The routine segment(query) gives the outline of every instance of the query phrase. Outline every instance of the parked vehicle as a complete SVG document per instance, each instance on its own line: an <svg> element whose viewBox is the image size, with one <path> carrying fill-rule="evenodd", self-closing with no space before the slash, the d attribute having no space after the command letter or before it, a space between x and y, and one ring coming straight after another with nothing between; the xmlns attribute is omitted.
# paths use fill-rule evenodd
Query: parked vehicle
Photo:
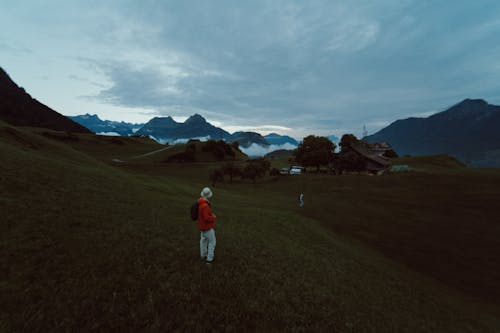
<svg viewBox="0 0 500 333"><path fill-rule="evenodd" d="M289 168L283 168L280 170L280 174L283 175L289 175L290 173L290 172Z"/></svg>
<svg viewBox="0 0 500 333"><path fill-rule="evenodd" d="M289 173L292 175L302 174L304 171L304 167L298 166L292 166L290 169Z"/></svg>

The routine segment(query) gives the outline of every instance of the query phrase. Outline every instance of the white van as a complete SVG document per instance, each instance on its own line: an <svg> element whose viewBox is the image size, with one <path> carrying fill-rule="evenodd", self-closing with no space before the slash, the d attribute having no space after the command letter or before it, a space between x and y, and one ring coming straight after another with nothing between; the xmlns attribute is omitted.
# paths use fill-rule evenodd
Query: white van
<svg viewBox="0 0 500 333"><path fill-rule="evenodd" d="M304 170L304 167L298 166L292 166L289 173L292 175L302 174Z"/></svg>

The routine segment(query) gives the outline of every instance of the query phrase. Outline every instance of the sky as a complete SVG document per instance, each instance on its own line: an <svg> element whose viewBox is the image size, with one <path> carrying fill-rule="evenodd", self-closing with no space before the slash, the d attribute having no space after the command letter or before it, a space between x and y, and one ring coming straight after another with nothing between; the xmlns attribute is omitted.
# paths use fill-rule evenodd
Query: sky
<svg viewBox="0 0 500 333"><path fill-rule="evenodd" d="M36 99L65 115L96 114L102 119L143 123L154 117L170 115L179 122L196 113L205 117L209 122L230 132L242 130L266 134L274 132L300 139L309 134L340 136L345 133L361 134L364 125L370 135L396 120L413 116L422 117L444 110L466 98L482 98L493 104L500 104L500 1L362 0L341 1L329 0L288 1L280 0L216 0L68 1L64 0L22 1L0 0L0 64L17 84L23 87Z"/></svg>

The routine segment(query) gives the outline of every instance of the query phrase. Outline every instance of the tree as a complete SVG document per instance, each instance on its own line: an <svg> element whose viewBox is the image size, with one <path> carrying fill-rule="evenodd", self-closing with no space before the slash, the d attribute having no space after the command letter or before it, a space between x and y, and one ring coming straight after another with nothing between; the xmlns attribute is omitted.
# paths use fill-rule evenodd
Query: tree
<svg viewBox="0 0 500 333"><path fill-rule="evenodd" d="M367 143L358 139L352 134L344 134L341 139L339 144L341 148L341 152L337 156L335 160L335 165L340 174L344 171L352 171L359 172L365 169L366 165L366 160L355 151L352 147L357 146L366 147Z"/></svg>
<svg viewBox="0 0 500 333"><path fill-rule="evenodd" d="M246 165L242 171L241 177L244 179L251 179L255 184L257 178L259 174L259 169L258 165L253 163L250 163Z"/></svg>
<svg viewBox="0 0 500 333"><path fill-rule="evenodd" d="M271 166L271 163L265 158L261 157L259 158L253 159L246 161L249 163L256 165L257 168L257 172L259 177L263 177L268 170L270 170Z"/></svg>
<svg viewBox="0 0 500 333"><path fill-rule="evenodd" d="M240 146L238 141L234 141L231 143L231 147L235 149L236 151L240 151L239 145Z"/></svg>
<svg viewBox="0 0 500 333"><path fill-rule="evenodd" d="M218 169L216 169L211 172L209 176L209 180L212 182L212 186L215 187L217 182L224 182L224 176L222 171Z"/></svg>
<svg viewBox="0 0 500 333"><path fill-rule="evenodd" d="M318 172L321 165L327 165L331 162L333 158L336 145L327 138L313 135L308 135L310 136L305 137L303 141L294 152L295 160L304 166L316 166Z"/></svg>
<svg viewBox="0 0 500 333"><path fill-rule="evenodd" d="M271 176L275 176L273 177L280 176L280 170L276 168L272 168L269 173L270 175Z"/></svg>
<svg viewBox="0 0 500 333"><path fill-rule="evenodd" d="M340 142L339 143L339 144L341 148L341 152L345 152L349 150L351 150L351 145L354 144L360 144L361 142L352 134L344 134L342 137Z"/></svg>
<svg viewBox="0 0 500 333"><path fill-rule="evenodd" d="M229 175L230 179L230 183L232 183L233 177L234 176L240 175L242 171L240 167L233 162L227 162L222 166L221 170L224 175Z"/></svg>

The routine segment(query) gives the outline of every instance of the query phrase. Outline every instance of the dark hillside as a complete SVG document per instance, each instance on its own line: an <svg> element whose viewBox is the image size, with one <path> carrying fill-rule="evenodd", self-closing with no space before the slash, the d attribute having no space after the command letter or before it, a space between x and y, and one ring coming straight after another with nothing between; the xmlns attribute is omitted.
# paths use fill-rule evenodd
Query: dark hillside
<svg viewBox="0 0 500 333"><path fill-rule="evenodd" d="M238 142L241 147L246 148L250 147L253 143L266 147L264 146L269 146L269 144L266 140L261 134L254 132L243 132L239 131L232 134L228 139L229 142Z"/></svg>
<svg viewBox="0 0 500 333"><path fill-rule="evenodd" d="M62 131L66 131L78 133L92 133L88 129L80 125L55 111L33 98L15 83L1 67L0 70L0 119L13 125L18 126L40 127Z"/></svg>

